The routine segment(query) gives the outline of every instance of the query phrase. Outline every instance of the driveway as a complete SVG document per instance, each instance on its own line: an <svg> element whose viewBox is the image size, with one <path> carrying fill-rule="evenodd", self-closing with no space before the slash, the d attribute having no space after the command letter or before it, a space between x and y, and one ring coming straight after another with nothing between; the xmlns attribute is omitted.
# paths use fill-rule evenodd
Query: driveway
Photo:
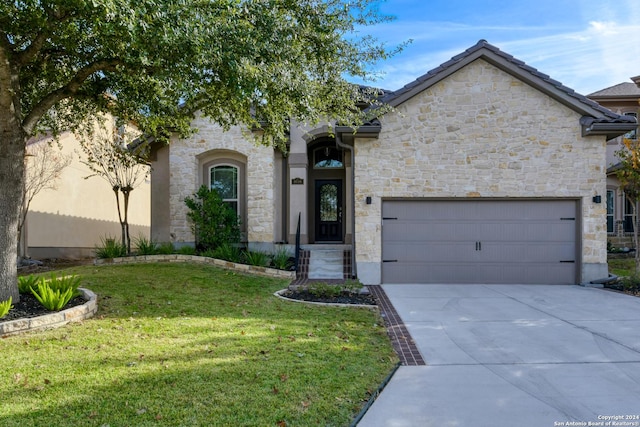
<svg viewBox="0 0 640 427"><path fill-rule="evenodd" d="M597 425L608 426L640 426L640 298L598 289L577 286L525 285L383 285L384 290L415 341L427 366L401 366L359 423L358 427L451 426L543 426Z"/></svg>

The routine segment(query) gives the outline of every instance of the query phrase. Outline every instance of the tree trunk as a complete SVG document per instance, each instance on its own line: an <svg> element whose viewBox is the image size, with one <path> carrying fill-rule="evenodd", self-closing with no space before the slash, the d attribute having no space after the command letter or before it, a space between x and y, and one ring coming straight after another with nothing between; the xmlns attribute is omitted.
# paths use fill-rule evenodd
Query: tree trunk
<svg viewBox="0 0 640 427"><path fill-rule="evenodd" d="M633 223L633 233L635 253L635 275L638 275L640 272L640 249L638 246L638 239L639 231L638 233L639 224L639 220L638 216L640 201L636 200L632 205L634 207L633 218L632 225Z"/></svg>
<svg viewBox="0 0 640 427"><path fill-rule="evenodd" d="M12 126L12 120L6 120L6 117L0 117L0 183L2 187L0 191L0 301L4 301L11 297L15 303L19 301L19 294L17 285L18 227L23 196L24 178L24 158L26 142L26 136L19 126ZM0 116L6 113L0 112Z"/></svg>
<svg viewBox="0 0 640 427"><path fill-rule="evenodd" d="M126 236L127 244L127 252L129 256L131 253L131 242L129 230L128 217L128 210L130 190L128 189L121 190L123 194L124 204L124 224Z"/></svg>

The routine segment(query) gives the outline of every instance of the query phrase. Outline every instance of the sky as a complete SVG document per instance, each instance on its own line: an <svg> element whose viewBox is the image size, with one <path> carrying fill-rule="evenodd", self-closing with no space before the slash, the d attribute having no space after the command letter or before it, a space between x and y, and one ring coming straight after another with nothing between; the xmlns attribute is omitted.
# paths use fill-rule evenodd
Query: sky
<svg viewBox="0 0 640 427"><path fill-rule="evenodd" d="M411 39L411 43L395 56L375 65L375 69L382 77L366 84L395 91L472 46L482 39L553 78L579 93L585 95L624 82L631 82L630 77L640 76L640 0L528 0L524 1L502 0L387 0L380 2L380 13L396 17L394 21L363 28L361 32L373 35L390 48Z"/></svg>

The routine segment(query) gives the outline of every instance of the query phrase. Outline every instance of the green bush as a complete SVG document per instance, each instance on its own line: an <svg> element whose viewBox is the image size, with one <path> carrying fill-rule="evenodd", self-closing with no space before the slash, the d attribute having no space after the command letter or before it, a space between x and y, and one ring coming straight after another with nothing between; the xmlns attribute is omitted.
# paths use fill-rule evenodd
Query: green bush
<svg viewBox="0 0 640 427"><path fill-rule="evenodd" d="M167 255L175 253L175 248L172 242L165 242L160 244L157 248L157 254Z"/></svg>
<svg viewBox="0 0 640 427"><path fill-rule="evenodd" d="M346 280L342 287L345 292L352 294L357 294L362 290L363 286L363 284L358 280L348 279L350 280Z"/></svg>
<svg viewBox="0 0 640 427"><path fill-rule="evenodd" d="M188 246L184 246L177 250L177 252L180 254L185 255L196 255L196 251L194 247Z"/></svg>
<svg viewBox="0 0 640 427"><path fill-rule="evenodd" d="M247 264L255 266L265 267L269 265L270 259L268 254L263 252L257 251L250 251L248 250L244 252L244 258Z"/></svg>
<svg viewBox="0 0 640 427"><path fill-rule="evenodd" d="M74 295L74 290L70 287L63 291L61 289L53 290L51 287L49 282L42 280L38 282L36 289L32 289L32 292L35 297L47 310L54 311L59 311L71 300Z"/></svg>
<svg viewBox="0 0 640 427"><path fill-rule="evenodd" d="M134 239L134 242L137 255L153 255L157 253L158 247L157 243L150 239L147 239L145 236L141 235L138 238Z"/></svg>
<svg viewBox="0 0 640 427"><path fill-rule="evenodd" d="M285 248L280 248L271 255L271 261L273 265L276 269L284 270L288 270L292 267L293 263L292 264L291 258L288 252Z"/></svg>
<svg viewBox="0 0 640 427"><path fill-rule="evenodd" d="M12 297L9 297L9 299L0 303L0 319L6 316L11 308L12 308Z"/></svg>
<svg viewBox="0 0 640 427"><path fill-rule="evenodd" d="M101 245L95 247L95 251L96 257L103 259L108 259L127 256L128 252L126 247L114 237L106 236L101 238Z"/></svg>
<svg viewBox="0 0 640 427"><path fill-rule="evenodd" d="M242 263L242 254L240 249L237 245L233 245L229 243L223 243L214 250L205 251L202 255L203 256L224 260L236 263Z"/></svg>
<svg viewBox="0 0 640 427"><path fill-rule="evenodd" d="M621 279L621 282L625 291L629 292L636 293L640 292L640 274L636 273L631 276L625 277Z"/></svg>
<svg viewBox="0 0 640 427"><path fill-rule="evenodd" d="M189 209L187 215L192 223L192 230L196 239L196 248L198 252L204 252L208 250L214 250L224 243L228 243L232 244L240 242L240 233L239 220L235 211L226 203L222 199L216 190L210 190L205 186L201 186L199 190L191 197L185 198L185 203Z"/></svg>
<svg viewBox="0 0 640 427"><path fill-rule="evenodd" d="M18 288L20 294L31 294L31 289L36 286L41 279L42 278L30 275L28 276L22 276L18 277Z"/></svg>
<svg viewBox="0 0 640 427"><path fill-rule="evenodd" d="M335 297L341 295L343 291L341 286L337 285L333 285L322 282L316 282L308 285L307 289L309 293L316 297L323 298L330 298Z"/></svg>

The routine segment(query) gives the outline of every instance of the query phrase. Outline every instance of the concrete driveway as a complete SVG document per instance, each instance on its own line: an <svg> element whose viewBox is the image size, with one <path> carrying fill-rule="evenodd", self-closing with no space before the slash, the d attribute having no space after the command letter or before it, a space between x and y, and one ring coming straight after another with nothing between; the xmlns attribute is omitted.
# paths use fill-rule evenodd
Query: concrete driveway
<svg viewBox="0 0 640 427"><path fill-rule="evenodd" d="M522 285L383 285L384 289L416 343L428 366L402 366L359 423L358 427L451 426L552 426L591 425L614 426L640 426L640 299L604 290L574 286Z"/></svg>

